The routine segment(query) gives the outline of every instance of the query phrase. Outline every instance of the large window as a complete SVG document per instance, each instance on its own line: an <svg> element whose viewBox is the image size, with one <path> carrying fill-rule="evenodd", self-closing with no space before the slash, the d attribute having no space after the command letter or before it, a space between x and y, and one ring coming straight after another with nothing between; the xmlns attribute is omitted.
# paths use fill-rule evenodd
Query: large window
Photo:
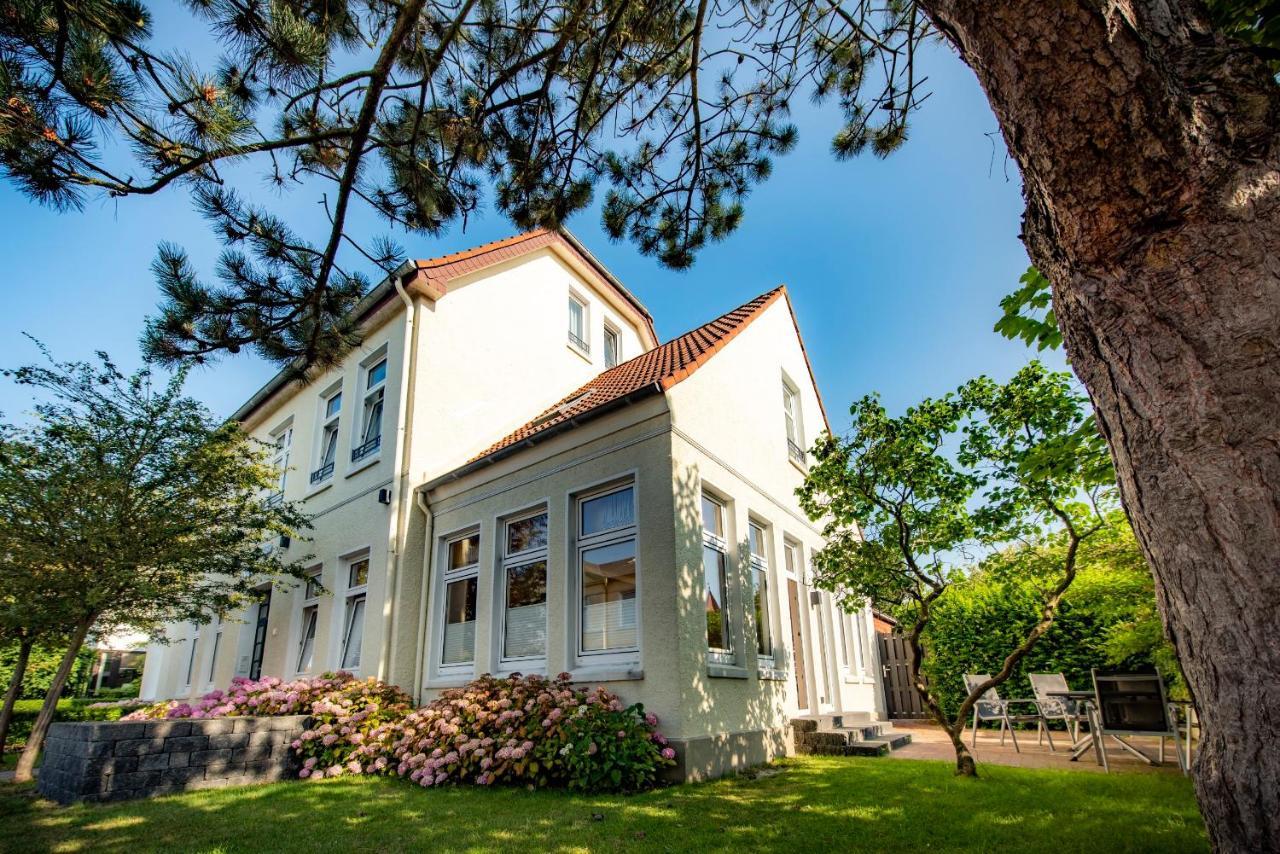
<svg viewBox="0 0 1280 854"><path fill-rule="evenodd" d="M621 348L619 331L606 324L604 328L603 339L603 351L605 367L610 368L614 367L621 361Z"/></svg>
<svg viewBox="0 0 1280 854"><path fill-rule="evenodd" d="M583 656L606 654L630 654L638 651L638 635L635 489L633 483L579 496L576 501L576 553L580 602L580 626L579 651Z"/></svg>
<svg viewBox="0 0 1280 854"><path fill-rule="evenodd" d="M767 554L766 535L763 527L753 522L749 527L749 546L752 584L752 606L756 635L758 656L763 659L773 659L773 651L769 573L769 566Z"/></svg>
<svg viewBox="0 0 1280 854"><path fill-rule="evenodd" d="M703 562L705 589L706 623L708 649L723 656L732 656L731 628L726 602L728 592L727 549L724 504L705 493L702 497Z"/></svg>
<svg viewBox="0 0 1280 854"><path fill-rule="evenodd" d="M479 539L479 534L473 533L447 541L443 597L443 634L440 664L442 668L470 666L474 661Z"/></svg>
<svg viewBox="0 0 1280 854"><path fill-rule="evenodd" d="M305 584L301 615L299 641L295 669L299 673L311 672L314 662L314 652L318 621L319 599L321 591L320 576L318 571L308 577Z"/></svg>
<svg viewBox="0 0 1280 854"><path fill-rule="evenodd" d="M341 390L336 390L321 400L321 428L319 437L317 466L310 476L312 485L324 482L332 476L335 468L342 398Z"/></svg>
<svg viewBox="0 0 1280 854"><path fill-rule="evenodd" d="M799 465L804 466L807 461L801 416L800 398L797 389L784 379L783 384L783 403L788 453L791 460Z"/></svg>
<svg viewBox="0 0 1280 854"><path fill-rule="evenodd" d="M588 310L586 302L571 292L568 299L568 340L571 345L585 354L589 353L590 347L587 339L588 333Z"/></svg>
<svg viewBox="0 0 1280 854"><path fill-rule="evenodd" d="M362 414L359 431L356 435L356 445L352 452L352 462L358 462L378 452L381 446L387 364L386 358L382 357L364 370L364 390Z"/></svg>
<svg viewBox="0 0 1280 854"><path fill-rule="evenodd" d="M342 648L340 659L340 667L345 670L356 670L360 668L369 565L368 555L347 562L348 579Z"/></svg>
<svg viewBox="0 0 1280 854"><path fill-rule="evenodd" d="M503 662L545 658L547 626L546 600L547 586L547 512L510 520L505 525L501 571L504 602L502 632L502 658Z"/></svg>

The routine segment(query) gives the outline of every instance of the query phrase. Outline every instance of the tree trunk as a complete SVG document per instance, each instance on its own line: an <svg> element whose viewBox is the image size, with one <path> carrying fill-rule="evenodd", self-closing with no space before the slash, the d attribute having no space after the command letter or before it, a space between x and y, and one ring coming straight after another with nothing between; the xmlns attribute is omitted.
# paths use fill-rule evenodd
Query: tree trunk
<svg viewBox="0 0 1280 854"><path fill-rule="evenodd" d="M33 769L46 735L55 715L57 703L66 684L79 651L93 623L91 618L78 626L70 639L69 645L59 665L15 770L15 782L29 782L33 777Z"/></svg>
<svg viewBox="0 0 1280 854"><path fill-rule="evenodd" d="M30 636L24 636L20 642L18 655L13 674L0 711L0 757L3 756L7 742L7 737L11 724L14 707L20 694L30 654L34 641Z"/></svg>
<svg viewBox="0 0 1280 854"><path fill-rule="evenodd" d="M927 12L979 77L1023 176L1027 207L1023 236L1033 260L1053 283L1055 309L1072 365L1090 391L1115 461L1126 509L1153 571L1163 619L1180 657L1204 727L1204 741L1195 766L1197 795L1215 848L1222 851L1280 850L1280 506L1280 87L1258 58L1212 31L1201 5L1180 0L1065 0L1004 4L965 0L921 0Z"/></svg>

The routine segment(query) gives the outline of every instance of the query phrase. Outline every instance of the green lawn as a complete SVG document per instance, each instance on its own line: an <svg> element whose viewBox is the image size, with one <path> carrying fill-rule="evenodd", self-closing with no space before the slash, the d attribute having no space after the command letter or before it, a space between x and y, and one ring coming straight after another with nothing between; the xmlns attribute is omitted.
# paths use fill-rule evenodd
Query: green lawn
<svg viewBox="0 0 1280 854"><path fill-rule="evenodd" d="M583 796L560 793L466 788L427 790L386 778L337 779L318 783L296 782L190 794L110 806L60 808L37 798L31 790L0 785L0 851L204 852L489 851L784 851L788 852L925 851L1181 852L1207 850L1207 842L1187 779L1164 774L1094 774L984 766L980 780L956 779L946 762L808 757L783 761L757 779L740 778L665 789L638 796Z"/></svg>

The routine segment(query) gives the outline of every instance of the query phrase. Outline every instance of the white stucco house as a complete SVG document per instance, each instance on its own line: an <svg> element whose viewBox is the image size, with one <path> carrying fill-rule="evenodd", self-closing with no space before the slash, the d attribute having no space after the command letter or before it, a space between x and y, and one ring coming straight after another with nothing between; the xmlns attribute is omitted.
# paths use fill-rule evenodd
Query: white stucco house
<svg viewBox="0 0 1280 854"><path fill-rule="evenodd" d="M340 365L301 387L278 376L234 414L251 434L275 446L282 495L316 516L310 541L276 545L313 555L319 585L269 589L246 611L203 626L175 626L147 652L143 697L189 697L227 684L234 675L291 677L341 668L395 682L423 701L483 673L569 673L580 683L600 684L660 715L686 778L703 778L791 750L790 719L806 715L884 715L876 637L870 607L843 608L809 583L810 557L824 542L793 496L805 476L805 449L828 424L786 289L778 287L671 341L659 344L649 312L568 232L534 231L456 254L408 264L367 296L356 311L365 342Z"/></svg>

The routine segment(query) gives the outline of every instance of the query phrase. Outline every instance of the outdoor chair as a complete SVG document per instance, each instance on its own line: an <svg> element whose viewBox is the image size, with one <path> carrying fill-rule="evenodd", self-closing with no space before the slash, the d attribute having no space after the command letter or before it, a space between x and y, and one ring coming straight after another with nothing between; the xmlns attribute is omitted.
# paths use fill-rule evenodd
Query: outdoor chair
<svg viewBox="0 0 1280 854"><path fill-rule="evenodd" d="M1178 765L1184 776L1187 770L1175 709L1167 699L1163 681L1159 673L1115 674L1100 673L1094 669L1092 673L1096 700L1089 712L1092 718L1090 725L1099 762L1109 773L1106 740L1109 736L1125 750L1148 765L1161 764L1165 761L1165 738L1173 739ZM1158 758L1154 760L1126 739L1136 736L1159 737Z"/></svg>
<svg viewBox="0 0 1280 854"><path fill-rule="evenodd" d="M989 688L973 706L973 733L971 743L975 750L979 723L985 721L991 722L1000 721L1000 743L1003 747L1006 730L1011 737L1015 751L1021 753L1013 723L1035 721L1039 732L1047 735L1051 751L1055 749L1044 718L1038 711L1034 714L1010 714L1010 707L1017 705L1029 705L1035 709L1037 702L1033 699L1002 699L994 688ZM991 678L988 674L963 674L966 693L971 692L977 687Z"/></svg>
<svg viewBox="0 0 1280 854"><path fill-rule="evenodd" d="M1087 715L1081 703L1069 697L1051 696L1049 692L1065 692L1070 690L1064 675L1060 673L1028 675L1037 706L1046 723L1055 719L1063 722L1071 736L1073 743L1079 739L1079 730L1081 722L1087 723Z"/></svg>

